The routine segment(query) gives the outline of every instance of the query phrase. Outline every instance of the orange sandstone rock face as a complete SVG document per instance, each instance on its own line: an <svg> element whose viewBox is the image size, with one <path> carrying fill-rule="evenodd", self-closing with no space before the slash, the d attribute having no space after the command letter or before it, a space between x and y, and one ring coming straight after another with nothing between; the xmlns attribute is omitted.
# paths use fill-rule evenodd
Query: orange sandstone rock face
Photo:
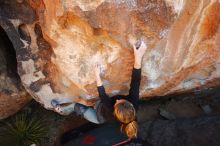
<svg viewBox="0 0 220 146"><path fill-rule="evenodd" d="M97 93L93 69L93 65L96 61L101 63L103 83L107 91L110 95L123 94L128 94L131 72L133 65L133 53L129 41L129 37L132 36L136 39L142 39L147 43L149 47L143 59L142 78L140 93L141 98L150 98L179 92L183 92L200 87L207 87L219 85L218 80L220 76L220 50L219 46L220 38L220 3L216 0L159 0L155 1L147 0L87 0L85 1L75 0L39 0L29 0L28 3L22 1L19 5L28 4L36 14L36 18L31 22L27 22L21 17L6 19L12 23L14 28L19 29L20 41L24 44L16 48L20 77L25 87L33 97L47 108L51 108L50 101L53 98L68 98L78 103L81 98L87 100L97 98Z"/></svg>

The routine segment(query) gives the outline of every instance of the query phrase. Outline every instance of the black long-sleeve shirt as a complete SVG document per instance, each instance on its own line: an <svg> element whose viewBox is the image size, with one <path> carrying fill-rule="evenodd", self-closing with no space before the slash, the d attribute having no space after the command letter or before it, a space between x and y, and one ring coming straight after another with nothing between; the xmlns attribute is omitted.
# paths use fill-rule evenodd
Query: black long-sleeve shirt
<svg viewBox="0 0 220 146"><path fill-rule="evenodd" d="M98 113L97 115L99 119L99 116L103 116L106 119L113 119L114 103L115 105L116 100L120 99L124 99L130 101L133 105L136 110L138 110L139 91L139 90L141 78L141 69L136 69L134 68L132 72L132 74L130 86L129 95L125 96L126 95L116 95L112 97L110 97L106 94L104 86L99 86L98 88L99 96L101 100L102 107L106 108L105 109L105 113ZM101 114L103 115L100 115Z"/></svg>

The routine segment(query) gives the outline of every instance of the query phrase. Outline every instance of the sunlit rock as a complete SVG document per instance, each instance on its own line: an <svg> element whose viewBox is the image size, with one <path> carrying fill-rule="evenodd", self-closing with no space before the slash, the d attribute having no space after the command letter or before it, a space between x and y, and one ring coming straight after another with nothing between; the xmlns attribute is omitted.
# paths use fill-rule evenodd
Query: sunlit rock
<svg viewBox="0 0 220 146"><path fill-rule="evenodd" d="M141 39L145 41L149 48L144 57L142 67L142 79L140 92L141 98L149 98L180 92L185 92L194 89L219 85L220 69L220 50L219 46L220 38L220 30L219 26L220 16L220 3L216 0L177 0L173 1L167 0L149 1L151 0L93 0L95 1L65 0L32 0L20 2L21 1L9 1L1 2L0 17L0 24L7 32L16 49L19 73L24 86L35 99L47 108L51 108L50 102L52 98L69 98L77 103L81 99L93 99L98 97L93 70L93 64L97 62L101 63L103 83L107 91L110 95L121 94L128 94L131 72L133 65L133 54L129 39L130 36L137 40ZM21 12L20 8L24 8ZM14 7L18 9L11 9Z"/></svg>

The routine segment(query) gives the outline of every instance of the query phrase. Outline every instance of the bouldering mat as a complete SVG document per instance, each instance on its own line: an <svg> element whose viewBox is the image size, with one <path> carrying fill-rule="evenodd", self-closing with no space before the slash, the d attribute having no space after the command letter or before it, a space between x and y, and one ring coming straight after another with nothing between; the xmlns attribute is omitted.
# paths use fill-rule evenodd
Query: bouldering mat
<svg viewBox="0 0 220 146"><path fill-rule="evenodd" d="M64 135L62 139L62 146L110 146L121 142L127 140L127 138L124 134L120 132L120 125L117 123L110 123L101 125L90 124L84 125L65 134Z"/></svg>

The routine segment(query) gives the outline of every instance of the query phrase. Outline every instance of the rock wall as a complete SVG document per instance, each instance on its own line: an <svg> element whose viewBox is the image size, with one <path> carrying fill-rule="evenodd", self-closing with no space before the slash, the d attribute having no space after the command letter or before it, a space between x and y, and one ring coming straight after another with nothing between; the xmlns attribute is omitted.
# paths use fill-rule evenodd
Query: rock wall
<svg viewBox="0 0 220 146"><path fill-rule="evenodd" d="M216 0L177 0L173 1L167 0L159 0L155 1L149 0L88 0L84 1L74 0L37 0L9 0L0 2L0 24L5 30L13 43L17 53L17 57L19 73L24 86L35 99L47 108L51 108L50 101L53 98L68 98L76 102L81 98L88 100L97 98L97 93L92 65L96 62L101 62L103 83L107 91L110 95L121 94L127 94L129 88L130 78L133 62L133 54L129 41L132 38L137 40L142 39L148 44L149 48L146 53L143 60L142 78L140 94L142 98L151 98L155 96L159 96L201 88L219 85L220 69L220 49L219 45L220 39L220 3Z"/></svg>
<svg viewBox="0 0 220 146"><path fill-rule="evenodd" d="M0 28L0 120L6 118L11 115L15 113L19 110L27 103L31 100L31 96L27 93L21 83L21 81L17 72L16 64L17 64L15 52L12 45L7 37L7 35L1 27Z"/></svg>

